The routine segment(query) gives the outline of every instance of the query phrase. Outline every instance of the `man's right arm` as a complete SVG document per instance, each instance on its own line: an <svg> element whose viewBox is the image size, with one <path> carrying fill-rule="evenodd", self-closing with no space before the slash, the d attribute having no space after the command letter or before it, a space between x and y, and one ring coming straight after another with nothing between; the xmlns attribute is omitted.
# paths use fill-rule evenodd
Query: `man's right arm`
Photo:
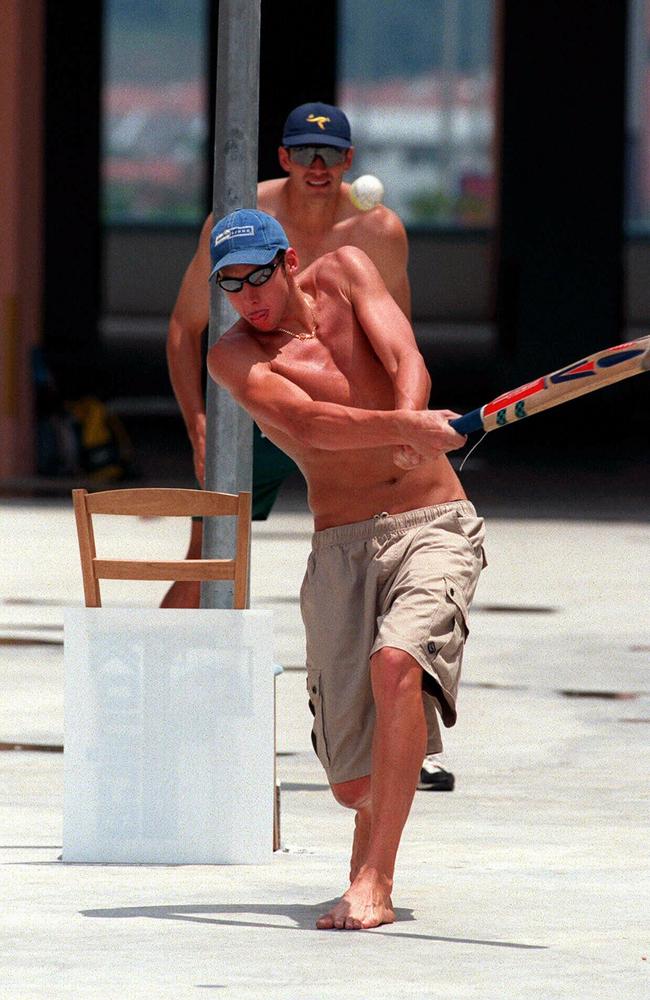
<svg viewBox="0 0 650 1000"><path fill-rule="evenodd" d="M208 279L210 270L209 239L213 217L209 215L203 226L195 254L184 275L176 302L170 319L167 342L167 356L171 383L182 413L193 450L195 471L199 482L203 483L205 456L205 401L201 375L202 371L202 358L201 345L202 335L209 322L209 288Z"/></svg>
<svg viewBox="0 0 650 1000"><path fill-rule="evenodd" d="M210 350L208 357L208 370L213 378L228 389L236 400L258 421L272 425L303 447L332 451L361 449L409 443L427 457L434 457L463 446L467 438L456 433L448 422L456 413L445 410L368 410L325 401L314 400L301 388L275 372L247 345L248 338L245 333L230 344L223 339Z"/></svg>

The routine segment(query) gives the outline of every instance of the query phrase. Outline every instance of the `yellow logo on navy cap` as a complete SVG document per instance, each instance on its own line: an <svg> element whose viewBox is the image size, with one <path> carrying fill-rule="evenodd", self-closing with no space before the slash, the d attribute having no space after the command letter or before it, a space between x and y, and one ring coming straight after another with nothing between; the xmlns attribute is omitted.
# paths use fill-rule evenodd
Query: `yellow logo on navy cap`
<svg viewBox="0 0 650 1000"><path fill-rule="evenodd" d="M310 114L307 118L306 121L313 124L317 124L321 130L325 130L325 123L328 123L332 120L328 117L324 116L315 116L314 114Z"/></svg>

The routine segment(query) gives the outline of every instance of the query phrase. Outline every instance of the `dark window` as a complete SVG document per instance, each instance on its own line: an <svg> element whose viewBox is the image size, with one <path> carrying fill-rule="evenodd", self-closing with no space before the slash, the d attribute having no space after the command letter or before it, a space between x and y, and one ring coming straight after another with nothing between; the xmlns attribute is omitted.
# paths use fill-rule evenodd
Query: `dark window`
<svg viewBox="0 0 650 1000"><path fill-rule="evenodd" d="M202 220L205 205L207 116L206 69L207 0L105 0L102 161L102 216L105 223L166 223L191 224Z"/></svg>

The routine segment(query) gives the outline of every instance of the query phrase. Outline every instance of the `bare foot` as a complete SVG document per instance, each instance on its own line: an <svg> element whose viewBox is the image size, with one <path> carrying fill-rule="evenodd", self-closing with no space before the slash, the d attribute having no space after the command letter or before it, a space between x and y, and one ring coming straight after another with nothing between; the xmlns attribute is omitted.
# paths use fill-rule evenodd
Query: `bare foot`
<svg viewBox="0 0 650 1000"><path fill-rule="evenodd" d="M350 867L350 883L353 883L366 859L370 834L370 814L360 810L356 812L355 821L355 830L354 834Z"/></svg>
<svg viewBox="0 0 650 1000"><path fill-rule="evenodd" d="M332 908L329 912L318 919L315 926L319 929L336 929L355 930L366 929L394 922L395 918L390 895L391 883L387 877L379 874L376 870L362 867L350 888Z"/></svg>

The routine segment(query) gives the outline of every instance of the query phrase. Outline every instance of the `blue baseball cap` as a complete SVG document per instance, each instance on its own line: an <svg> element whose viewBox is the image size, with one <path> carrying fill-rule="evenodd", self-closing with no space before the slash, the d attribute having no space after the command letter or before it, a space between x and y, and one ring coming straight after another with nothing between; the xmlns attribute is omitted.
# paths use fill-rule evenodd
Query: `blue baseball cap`
<svg viewBox="0 0 650 1000"><path fill-rule="evenodd" d="M283 130L282 145L286 147L301 145L326 145L341 148L350 148L352 144L350 124L345 114L340 108L319 102L311 102L297 107L288 114Z"/></svg>
<svg viewBox="0 0 650 1000"><path fill-rule="evenodd" d="M229 214L218 221L211 231L210 242L211 261L213 266L209 277L212 278L217 271L226 266L237 264L266 264L271 262L280 250L285 250L290 246L283 228L276 219L262 211L242 209Z"/></svg>

